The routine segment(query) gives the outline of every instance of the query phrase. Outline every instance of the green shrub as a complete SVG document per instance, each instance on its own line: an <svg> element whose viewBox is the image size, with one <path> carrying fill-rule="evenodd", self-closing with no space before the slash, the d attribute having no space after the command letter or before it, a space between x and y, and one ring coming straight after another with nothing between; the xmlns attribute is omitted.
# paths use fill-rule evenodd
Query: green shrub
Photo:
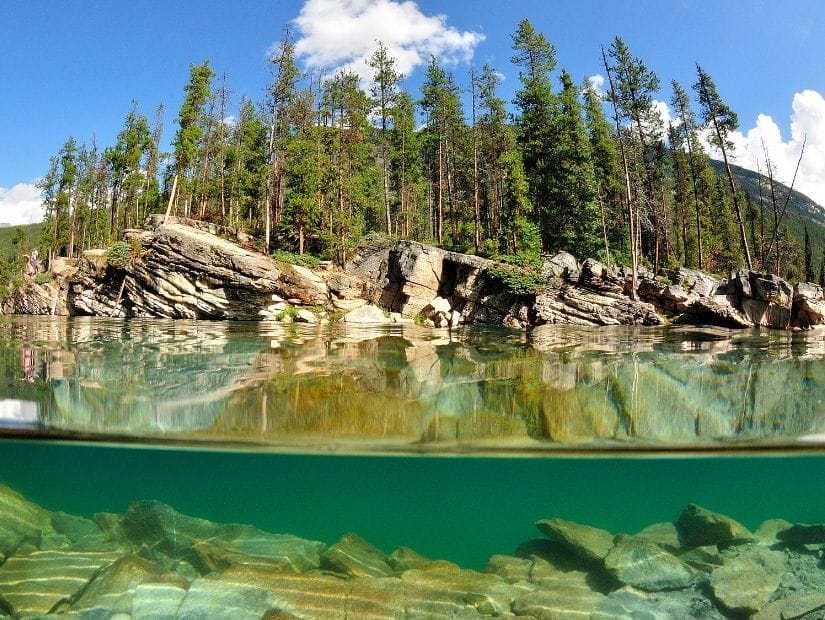
<svg viewBox="0 0 825 620"><path fill-rule="evenodd" d="M320 259L314 256L307 254L298 254L282 250L275 250L270 257L279 262L311 268L318 268L320 264Z"/></svg>
<svg viewBox="0 0 825 620"><path fill-rule="evenodd" d="M497 263L487 267L485 271L488 277L500 282L506 292L517 295L529 295L536 294L542 291L546 285L546 278L540 273L540 265L538 269L533 265L526 266L503 263Z"/></svg>
<svg viewBox="0 0 825 620"><path fill-rule="evenodd" d="M133 255L131 246L127 243L119 240L107 249L105 257L108 265L120 269L125 269L129 264Z"/></svg>
<svg viewBox="0 0 825 620"><path fill-rule="evenodd" d="M34 282L41 285L52 281L52 277L51 273L47 272L41 272L34 275Z"/></svg>

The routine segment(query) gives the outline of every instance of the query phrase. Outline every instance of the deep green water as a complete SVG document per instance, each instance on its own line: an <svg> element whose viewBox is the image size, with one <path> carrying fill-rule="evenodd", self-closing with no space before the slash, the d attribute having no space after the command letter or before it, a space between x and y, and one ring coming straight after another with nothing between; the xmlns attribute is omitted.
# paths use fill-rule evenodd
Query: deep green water
<svg viewBox="0 0 825 620"><path fill-rule="evenodd" d="M480 568L493 553L512 553L518 545L537 536L536 519L559 517L619 532L633 533L656 521L673 521L690 501L731 516L753 529L770 517L810 523L825 522L825 334L688 329L584 330L561 326L527 333L470 327L452 334L409 327L368 331L226 323L0 317L0 481L49 509L90 516L97 512L123 512L133 500L158 499L187 514L216 521L243 523L331 543L352 530L387 552L402 544L426 555Z"/></svg>
<svg viewBox="0 0 825 620"><path fill-rule="evenodd" d="M493 553L513 553L520 543L541 536L532 524L539 518L560 517L618 532L633 533L654 522L675 520L687 503L694 502L737 519L753 530L765 519L781 517L793 522L821 523L825 514L825 456L694 458L461 458L304 456L251 453L141 449L10 441L0 443L0 480L49 509L90 516L99 511L124 512L130 500L159 499L188 514L220 522L251 523L267 531L286 532L332 544L347 531L355 531L387 553L402 544L433 558L449 559L464 566L481 568Z"/></svg>

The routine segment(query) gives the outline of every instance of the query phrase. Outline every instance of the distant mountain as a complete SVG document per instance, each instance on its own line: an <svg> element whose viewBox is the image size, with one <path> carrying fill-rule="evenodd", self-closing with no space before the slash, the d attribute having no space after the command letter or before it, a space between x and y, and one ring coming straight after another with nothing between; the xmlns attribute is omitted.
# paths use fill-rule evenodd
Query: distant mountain
<svg viewBox="0 0 825 620"><path fill-rule="evenodd" d="M770 199L768 178L756 172L731 164L731 169L744 191L748 193L754 204L759 205L760 201L759 179L762 178L762 187L764 206L768 212L772 212L772 204ZM793 189L788 207L788 212L809 219L821 226L825 226L825 208L800 192ZM777 198L780 209L784 204L785 198L788 194L789 188L775 180L775 186L778 193ZM724 165L722 161L711 160L711 164L719 174L724 174Z"/></svg>

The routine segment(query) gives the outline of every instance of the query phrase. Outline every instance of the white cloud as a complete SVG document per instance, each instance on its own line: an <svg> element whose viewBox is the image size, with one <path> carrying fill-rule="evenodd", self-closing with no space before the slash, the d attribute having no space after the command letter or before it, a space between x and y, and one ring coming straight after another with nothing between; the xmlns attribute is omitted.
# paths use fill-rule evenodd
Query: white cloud
<svg viewBox="0 0 825 620"><path fill-rule="evenodd" d="M351 69L369 83L372 70L365 64L380 40L396 60L396 70L408 76L416 67L428 62L432 54L445 64L470 61L476 46L485 38L483 34L471 31L460 31L448 25L446 15L424 15L414 1L378 0L307 0L295 20L299 35L296 45L296 55L312 68L330 72L340 68Z"/></svg>
<svg viewBox="0 0 825 620"><path fill-rule="evenodd" d="M44 217L42 202L41 191L36 185L28 183L19 183L8 189L0 187L0 223L15 225L36 223L42 221Z"/></svg>
<svg viewBox="0 0 825 620"><path fill-rule="evenodd" d="M734 146L733 163L748 169L765 173L766 168L763 141L775 169L775 179L787 185L791 183L804 140L805 148L794 188L803 193L819 204L825 206L825 98L814 90L806 90L795 94L793 99L789 139L785 140L777 123L769 116L761 114L757 117L756 126L744 132L736 131L730 136ZM712 156L721 158L720 154L708 149Z"/></svg>
<svg viewBox="0 0 825 620"><path fill-rule="evenodd" d="M599 74L597 74L587 77L588 86L601 96L603 97L605 94L603 87L605 83L605 77Z"/></svg>

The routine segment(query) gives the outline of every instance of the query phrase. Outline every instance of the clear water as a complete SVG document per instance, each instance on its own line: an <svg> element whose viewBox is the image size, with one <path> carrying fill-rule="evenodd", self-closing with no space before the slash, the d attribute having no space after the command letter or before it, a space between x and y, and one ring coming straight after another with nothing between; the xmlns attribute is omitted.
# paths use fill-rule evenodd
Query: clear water
<svg viewBox="0 0 825 620"><path fill-rule="evenodd" d="M825 522L825 497L816 481L825 479L825 406L825 334L687 329L579 329L559 326L529 333L471 327L450 334L409 327L367 330L228 323L1 317L0 326L0 481L49 509L90 516L97 512L123 512L130 500L158 499L185 513L221 522L238 522L330 543L353 530L386 552L404 544L425 555L480 569L493 553L512 553L518 545L539 535L533 524L539 518L560 517L618 532L633 533L654 522L674 520L687 503L694 502L733 517L752 529L770 517L810 523Z"/></svg>

